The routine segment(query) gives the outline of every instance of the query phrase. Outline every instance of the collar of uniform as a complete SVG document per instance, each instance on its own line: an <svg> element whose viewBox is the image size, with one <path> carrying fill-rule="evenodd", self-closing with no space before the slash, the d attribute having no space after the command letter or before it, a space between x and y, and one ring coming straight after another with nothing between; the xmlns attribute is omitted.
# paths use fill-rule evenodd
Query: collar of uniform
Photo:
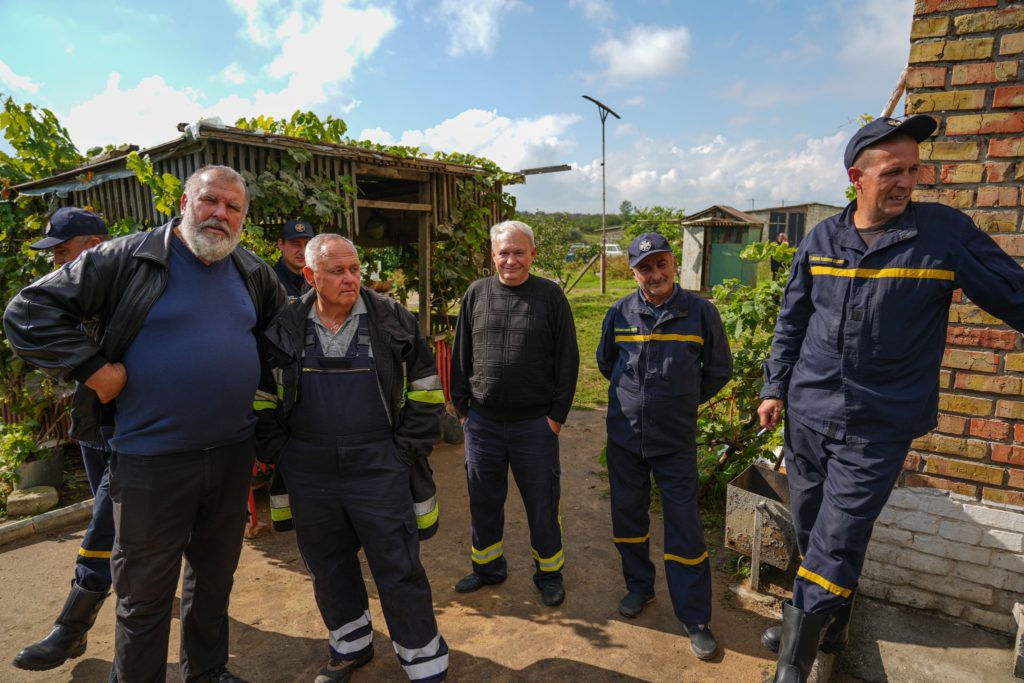
<svg viewBox="0 0 1024 683"><path fill-rule="evenodd" d="M346 319L346 322L358 315L362 315L367 313L367 308L362 296L359 296ZM311 306L307 315L308 318L313 320L319 324L323 325L316 312L316 305Z"/></svg>
<svg viewBox="0 0 1024 683"><path fill-rule="evenodd" d="M857 233L857 229L853 222L853 215L856 210L856 199L844 209L836 226L834 241L840 246L851 248L862 253L868 249ZM910 202L907 208L896 220L895 224L875 244L876 248L916 236L917 230L914 218L914 203Z"/></svg>
<svg viewBox="0 0 1024 683"><path fill-rule="evenodd" d="M673 317L684 317L688 315L688 308L683 305L684 299L684 293L678 283L674 283L672 293L662 306L663 316L665 312L671 312ZM634 296L629 299L628 303L629 307L632 312L642 314L655 315L655 310L648 305L647 301L642 292L641 288L638 287Z"/></svg>

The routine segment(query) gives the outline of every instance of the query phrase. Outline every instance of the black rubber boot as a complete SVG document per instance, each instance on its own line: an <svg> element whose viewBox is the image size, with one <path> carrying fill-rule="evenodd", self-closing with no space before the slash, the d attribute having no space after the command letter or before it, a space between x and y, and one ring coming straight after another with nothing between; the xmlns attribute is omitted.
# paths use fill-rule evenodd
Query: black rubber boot
<svg viewBox="0 0 1024 683"><path fill-rule="evenodd" d="M17 668L35 671L49 670L58 667L67 660L81 656L86 650L88 632L93 625L100 609L109 592L103 593L88 591L73 583L64 606L51 631L45 638L21 650L11 663Z"/></svg>
<svg viewBox="0 0 1024 683"><path fill-rule="evenodd" d="M837 654L843 651L848 643L849 629L852 614L853 604L856 598L856 591L853 591L849 600L833 614L833 621L826 630L819 649L829 654ZM782 627L781 622L769 627L762 633L761 640L762 646L773 652L778 652L782 634Z"/></svg>
<svg viewBox="0 0 1024 683"><path fill-rule="evenodd" d="M772 683L806 683L817 654L821 632L830 619L830 615L808 613L794 607L788 600L783 606L782 638L780 644L776 672Z"/></svg>
<svg viewBox="0 0 1024 683"><path fill-rule="evenodd" d="M849 628L851 621L853 608L856 597L856 591L854 591L847 602L833 614L833 620L826 628L820 647L821 651L830 654L840 654L845 648L849 639Z"/></svg>

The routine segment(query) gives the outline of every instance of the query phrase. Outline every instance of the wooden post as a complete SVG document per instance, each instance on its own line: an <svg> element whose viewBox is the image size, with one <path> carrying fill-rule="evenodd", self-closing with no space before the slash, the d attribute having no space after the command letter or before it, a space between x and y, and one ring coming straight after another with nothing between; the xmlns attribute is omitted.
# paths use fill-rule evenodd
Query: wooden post
<svg viewBox="0 0 1024 683"><path fill-rule="evenodd" d="M430 222L431 210L417 212L417 219L419 238L419 322L423 336L428 339L431 331L430 316L431 292L430 284L431 270L431 249ZM424 182L419 185L418 191L420 202L428 205L431 200L429 182Z"/></svg>

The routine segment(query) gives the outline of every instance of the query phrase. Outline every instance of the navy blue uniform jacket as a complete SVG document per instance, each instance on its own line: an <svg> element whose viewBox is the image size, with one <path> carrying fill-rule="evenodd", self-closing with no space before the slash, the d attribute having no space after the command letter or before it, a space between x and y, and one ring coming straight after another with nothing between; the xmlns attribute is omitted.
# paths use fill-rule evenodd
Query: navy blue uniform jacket
<svg viewBox="0 0 1024 683"><path fill-rule="evenodd" d="M597 353L598 366L603 375L610 380L607 424L609 440L646 458L675 453L696 453L697 407L721 390L732 376L732 357L719 313L709 301L676 285L659 318L645 302L639 290L615 302L606 314Z"/></svg>
<svg viewBox="0 0 1024 683"><path fill-rule="evenodd" d="M959 287L968 299L1018 330L1024 329L1024 270L963 213L940 204L912 202L891 228L868 249L851 224L855 203L817 225L799 246L783 296L769 360L765 364L765 381L761 397L785 399L788 415L820 433L839 439L904 442L922 435L936 427L940 370L952 293Z"/></svg>

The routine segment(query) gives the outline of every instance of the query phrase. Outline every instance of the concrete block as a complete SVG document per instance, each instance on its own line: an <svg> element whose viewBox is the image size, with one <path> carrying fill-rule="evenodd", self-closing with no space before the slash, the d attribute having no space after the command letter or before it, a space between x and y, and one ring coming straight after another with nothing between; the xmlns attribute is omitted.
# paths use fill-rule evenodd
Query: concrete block
<svg viewBox="0 0 1024 683"><path fill-rule="evenodd" d="M1012 633L1016 630L1015 627L1014 619L1008 612L997 612L969 606L964 612L963 617L968 622L996 631L1003 633Z"/></svg>
<svg viewBox="0 0 1024 683"><path fill-rule="evenodd" d="M992 604L994 597L993 589L987 586L980 585L965 581L946 581L932 581L926 584L931 594L939 594L962 600L969 603L983 606Z"/></svg>
<svg viewBox="0 0 1024 683"><path fill-rule="evenodd" d="M8 497L7 504L7 514L12 517L30 516L35 515L51 510L56 507L59 501L59 494L56 488L49 486L39 486L26 489L12 491Z"/></svg>
<svg viewBox="0 0 1024 683"><path fill-rule="evenodd" d="M1011 553L999 552L994 552L991 562L991 566L1013 572L1018 572L1024 574L1024 555Z"/></svg>
<svg viewBox="0 0 1024 683"><path fill-rule="evenodd" d="M964 544L973 546L978 545L983 533L982 528L975 524L954 522L949 520L945 520L940 523L939 534L942 538Z"/></svg>
<svg viewBox="0 0 1024 683"><path fill-rule="evenodd" d="M930 534L934 534L938 532L940 520L932 515L916 511L912 512L897 513L894 520L890 525L895 527L914 532Z"/></svg>
<svg viewBox="0 0 1024 683"><path fill-rule="evenodd" d="M954 519L959 519L961 515L961 505L951 500L949 496L943 492L939 495L924 495L918 494L917 498L918 510L924 512Z"/></svg>
<svg viewBox="0 0 1024 683"><path fill-rule="evenodd" d="M937 610L946 615L958 619L963 618L970 606L960 601L946 598L937 602Z"/></svg>
<svg viewBox="0 0 1024 683"><path fill-rule="evenodd" d="M962 509L962 519L968 520L984 527L995 528L1024 534L1024 514L1019 510L992 507L974 504L972 505L964 505Z"/></svg>
<svg viewBox="0 0 1024 683"><path fill-rule="evenodd" d="M993 529L988 529L984 531L981 541L982 547L987 547L1011 551L1011 552L1018 553L1024 550L1024 535L1017 533Z"/></svg>
<svg viewBox="0 0 1024 683"><path fill-rule="evenodd" d="M866 559L862 572L862 577L887 583L892 586L897 586L911 583L913 577L911 573L904 569L891 564L877 562Z"/></svg>
<svg viewBox="0 0 1024 683"><path fill-rule="evenodd" d="M866 558L867 559L880 564L894 564L896 556L902 551L902 547L900 547L881 542L874 538L867 549Z"/></svg>
<svg viewBox="0 0 1024 683"><path fill-rule="evenodd" d="M876 525L872 535L872 541L878 541L900 545L909 544L914 539L914 535L907 531L898 528Z"/></svg>
<svg viewBox="0 0 1024 683"><path fill-rule="evenodd" d="M969 562L977 565L988 566L992 563L993 550L974 546L967 546L951 543L947 543L944 548L947 558L962 562Z"/></svg>
<svg viewBox="0 0 1024 683"><path fill-rule="evenodd" d="M866 578L862 575L858 582L858 592L869 597L885 600L887 600L891 590L899 590L899 587L893 587L890 582L883 580L875 580Z"/></svg>
<svg viewBox="0 0 1024 683"><path fill-rule="evenodd" d="M918 534L914 536L913 540L904 547L926 554L944 558L948 556L948 548L953 544L937 536L931 535Z"/></svg>
<svg viewBox="0 0 1024 683"><path fill-rule="evenodd" d="M890 589L887 599L892 602L920 609L935 609L942 598L932 593L908 587Z"/></svg>
<svg viewBox="0 0 1024 683"><path fill-rule="evenodd" d="M876 528L879 526L893 526L897 524L898 517L901 512L901 508L887 505L882 511L876 521Z"/></svg>
<svg viewBox="0 0 1024 683"><path fill-rule="evenodd" d="M908 510L917 510L918 499L922 497L917 493L920 489L897 488L892 491L886 507L893 507Z"/></svg>
<svg viewBox="0 0 1024 683"><path fill-rule="evenodd" d="M990 567L983 567L966 563L958 563L954 571L954 575L977 584L988 585L1000 589L1011 590L1017 592L1024 592L1024 577L1001 569Z"/></svg>
<svg viewBox="0 0 1024 683"><path fill-rule="evenodd" d="M947 576L954 568L954 563L948 560L907 549L896 555L895 562L896 565L919 573Z"/></svg>

